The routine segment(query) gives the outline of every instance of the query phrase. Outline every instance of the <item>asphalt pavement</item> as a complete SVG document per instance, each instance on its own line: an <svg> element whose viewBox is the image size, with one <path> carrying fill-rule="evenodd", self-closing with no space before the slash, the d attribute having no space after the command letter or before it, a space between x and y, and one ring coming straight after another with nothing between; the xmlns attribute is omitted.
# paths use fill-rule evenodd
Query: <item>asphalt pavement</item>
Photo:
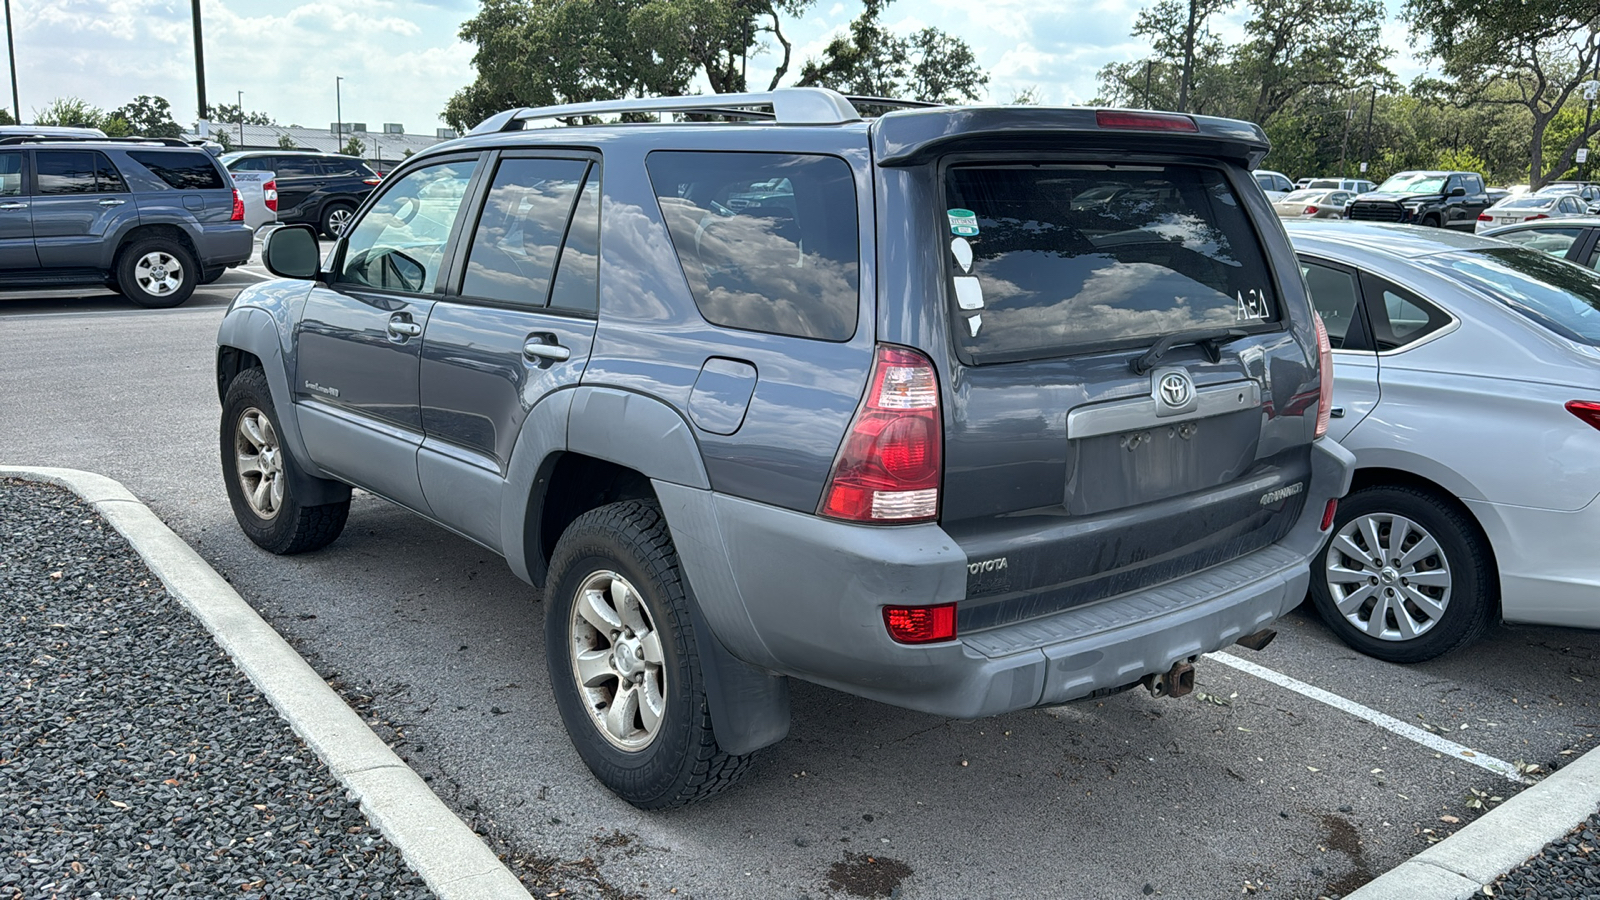
<svg viewBox="0 0 1600 900"><path fill-rule="evenodd" d="M1306 898L1341 895L1406 859L1520 790L1524 771L1535 778L1595 745L1600 726L1600 633L1499 626L1465 652L1409 668L1353 654L1304 609L1283 620L1279 639L1261 653L1233 649L1246 666L1202 659L1194 695L1160 702L1136 691L1099 701L974 721L939 719L797 683L791 737L761 755L741 787L704 805L663 813L642 813L617 800L591 779L567 741L546 686L538 596L491 554L384 502L358 492L344 537L321 553L273 559L250 544L232 522L217 461L214 337L223 304L255 274L238 269L175 311L140 311L118 298L7 300L0 304L0 463L65 466L100 472L123 482L207 560L319 670L375 716L400 725L393 746L468 823L501 842L515 865L549 871L578 896L748 898L848 896L959 897L1229 897L1251 892Z"/></svg>

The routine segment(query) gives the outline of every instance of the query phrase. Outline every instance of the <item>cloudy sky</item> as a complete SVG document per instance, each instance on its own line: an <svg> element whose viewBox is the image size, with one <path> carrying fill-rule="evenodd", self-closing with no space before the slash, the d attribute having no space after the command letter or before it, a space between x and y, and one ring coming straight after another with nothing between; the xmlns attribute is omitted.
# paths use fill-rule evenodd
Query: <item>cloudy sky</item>
<svg viewBox="0 0 1600 900"><path fill-rule="evenodd" d="M232 103L242 89L245 109L265 111L278 121L322 128L335 120L335 77L342 76L343 120L369 123L400 122L409 132L432 134L447 97L471 80L472 48L458 40L459 24L477 11L477 0L203 0L207 94L212 104ZM192 122L196 106L190 0L12 0L19 90L24 120L56 97L75 96L111 109L141 93L169 98L180 122ZM965 38L991 76L990 99L1003 103L1025 87L1037 86L1046 104L1084 103L1096 94L1095 72L1107 62L1142 57L1146 49L1128 36L1135 14L1146 0L975 0L894 0L884 20L898 32L933 25ZM792 73L860 11L860 0L820 0L804 20L785 26L797 49ZM1398 53L1394 68L1404 80L1419 71L1406 52L1403 28L1391 22L1385 34ZM752 59L751 83L763 85L777 62L771 54ZM1225 37L1238 30L1238 16L1220 24Z"/></svg>

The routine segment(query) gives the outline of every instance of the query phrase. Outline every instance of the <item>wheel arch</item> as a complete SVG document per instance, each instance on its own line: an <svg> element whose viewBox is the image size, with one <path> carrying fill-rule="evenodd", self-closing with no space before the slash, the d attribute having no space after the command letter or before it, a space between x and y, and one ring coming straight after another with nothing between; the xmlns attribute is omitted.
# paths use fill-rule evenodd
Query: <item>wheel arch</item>
<svg viewBox="0 0 1600 900"><path fill-rule="evenodd" d="M128 248L137 241L149 238L163 238L175 241L189 254L196 268L196 279L201 274L200 270L201 264L199 252L192 235L184 228L178 224L160 222L134 224L121 234L113 244L114 248L108 267L111 272L116 273Z"/></svg>

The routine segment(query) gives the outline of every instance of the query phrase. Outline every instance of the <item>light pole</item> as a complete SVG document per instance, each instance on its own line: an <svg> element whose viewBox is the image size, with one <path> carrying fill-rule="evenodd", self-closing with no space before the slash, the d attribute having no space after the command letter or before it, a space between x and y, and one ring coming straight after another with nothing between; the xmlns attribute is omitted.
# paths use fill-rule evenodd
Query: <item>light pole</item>
<svg viewBox="0 0 1600 900"><path fill-rule="evenodd" d="M239 138L240 148L243 149L245 144L244 131L244 113L242 105L242 90L237 92L237 104L239 131Z"/></svg>
<svg viewBox="0 0 1600 900"><path fill-rule="evenodd" d="M1587 108L1583 133L1583 145L1582 149L1584 157L1580 162L1579 181L1586 181L1588 170L1588 147L1592 117L1596 101L1600 96L1600 81L1591 80L1580 86L1587 104Z"/></svg>
<svg viewBox="0 0 1600 900"><path fill-rule="evenodd" d="M12 17L10 0L4 0L4 4L7 33L7 45L13 106L16 122L21 125L20 104L18 98L18 90L15 61Z"/></svg>
<svg viewBox="0 0 1600 900"><path fill-rule="evenodd" d="M192 0L193 31L197 86L197 98L198 114L197 129L202 138L209 136L208 108L205 87L201 6L201 0Z"/></svg>
<svg viewBox="0 0 1600 900"><path fill-rule="evenodd" d="M342 76L336 76L336 143L343 141L342 104L341 92L342 82ZM335 147L335 152L340 152L342 149L342 143Z"/></svg>

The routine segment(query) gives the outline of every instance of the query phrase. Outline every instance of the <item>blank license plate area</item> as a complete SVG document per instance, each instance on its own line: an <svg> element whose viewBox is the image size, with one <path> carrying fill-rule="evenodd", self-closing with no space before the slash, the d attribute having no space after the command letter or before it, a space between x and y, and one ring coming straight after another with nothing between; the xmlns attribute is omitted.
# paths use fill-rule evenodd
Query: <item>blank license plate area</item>
<svg viewBox="0 0 1600 900"><path fill-rule="evenodd" d="M1076 440L1066 487L1065 506L1072 515L1091 515L1227 485L1250 469L1256 458L1261 428L1261 412L1255 408L1207 418Z"/></svg>

